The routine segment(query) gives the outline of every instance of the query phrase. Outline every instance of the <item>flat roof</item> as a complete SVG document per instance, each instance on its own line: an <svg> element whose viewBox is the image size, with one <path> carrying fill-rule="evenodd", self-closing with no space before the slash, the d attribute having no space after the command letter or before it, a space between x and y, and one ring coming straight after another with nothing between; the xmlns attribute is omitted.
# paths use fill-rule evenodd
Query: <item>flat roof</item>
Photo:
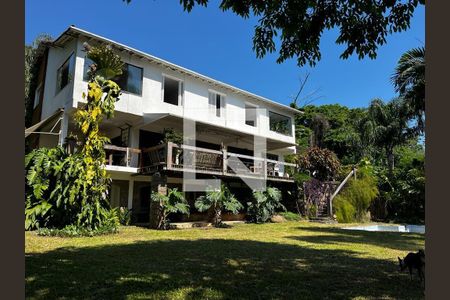
<svg viewBox="0 0 450 300"><path fill-rule="evenodd" d="M139 57L144 58L150 61L168 68L194 77L205 81L211 84L227 89L231 90L234 92L254 99L291 113L302 113L301 111L291 107L266 98L233 86L214 79L191 70L172 63L141 51L104 37L95 34L71 25L58 38L54 40L52 44L56 46L61 46L67 42L68 38L73 37L75 38L81 35L90 39L94 39L104 43L110 44L123 51L126 51Z"/></svg>

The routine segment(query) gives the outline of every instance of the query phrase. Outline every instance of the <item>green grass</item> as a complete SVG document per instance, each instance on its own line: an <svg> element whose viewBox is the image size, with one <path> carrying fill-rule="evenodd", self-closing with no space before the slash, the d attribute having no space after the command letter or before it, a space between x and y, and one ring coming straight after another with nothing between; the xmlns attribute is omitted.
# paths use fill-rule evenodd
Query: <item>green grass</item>
<svg viewBox="0 0 450 300"><path fill-rule="evenodd" d="M35 232L26 232L26 297L40 299L68 298L83 299L423 299L422 289L416 278L411 282L408 274L398 272L397 257L424 247L424 236L418 234L352 231L342 230L335 226L301 222L288 222L273 224L244 224L225 229L195 229L158 231L135 227L122 227L119 234L93 237L67 238L37 236Z"/></svg>

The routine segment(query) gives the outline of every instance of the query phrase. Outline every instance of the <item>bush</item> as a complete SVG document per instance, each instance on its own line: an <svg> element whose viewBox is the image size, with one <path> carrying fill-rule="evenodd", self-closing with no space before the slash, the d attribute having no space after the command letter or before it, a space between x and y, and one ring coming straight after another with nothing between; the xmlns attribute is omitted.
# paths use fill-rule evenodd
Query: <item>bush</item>
<svg viewBox="0 0 450 300"><path fill-rule="evenodd" d="M300 171L305 172L309 172L313 178L315 178L321 181L333 180L339 172L341 165L335 153L327 149L323 149L316 147L311 147L303 154L298 157L298 162Z"/></svg>
<svg viewBox="0 0 450 300"><path fill-rule="evenodd" d="M45 236L68 237L75 237L88 236L90 237L115 233L118 233L118 227L111 224L105 224L95 229L93 229L82 227L78 227L75 225L68 225L61 229L55 228L41 228L36 231L39 236Z"/></svg>
<svg viewBox="0 0 450 300"><path fill-rule="evenodd" d="M286 219L288 221L298 221L302 220L301 216L299 214L292 212L286 211L288 212L280 212L279 215L280 215Z"/></svg>
<svg viewBox="0 0 450 300"><path fill-rule="evenodd" d="M338 222L346 223L355 221L360 222L364 221L367 218L368 210L372 202L378 195L378 191L376 178L373 174L373 169L367 162L363 162L357 172L358 179L352 179L346 184L348 184L334 200L334 204L333 206Z"/></svg>
<svg viewBox="0 0 450 300"><path fill-rule="evenodd" d="M281 199L281 191L276 188L269 187L266 191L256 191L252 194L254 198L252 202L247 203L248 207L247 213L250 218L250 221L256 223L261 223L265 222L271 218L275 214L275 210L279 208L286 210L286 208L280 203Z"/></svg>
<svg viewBox="0 0 450 300"><path fill-rule="evenodd" d="M157 205L155 214L156 220L156 229L169 229L170 221L167 217L172 213L189 214L190 207L182 192L178 191L178 188L168 189L167 195L162 194L155 192L151 192L151 200Z"/></svg>
<svg viewBox="0 0 450 300"><path fill-rule="evenodd" d="M120 207L118 211L118 215L120 224L126 226L130 225L131 221L131 210L127 208L123 207Z"/></svg>

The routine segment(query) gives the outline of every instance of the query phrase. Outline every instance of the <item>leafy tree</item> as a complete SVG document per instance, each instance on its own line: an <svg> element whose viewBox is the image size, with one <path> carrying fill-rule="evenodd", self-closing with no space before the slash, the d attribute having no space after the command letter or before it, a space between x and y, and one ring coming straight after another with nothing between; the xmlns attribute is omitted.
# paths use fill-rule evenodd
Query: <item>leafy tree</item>
<svg viewBox="0 0 450 300"><path fill-rule="evenodd" d="M320 180L320 181L333 180L338 173L340 169L341 165L336 155L331 151L327 149L323 149L316 147L312 147L307 150L307 152L298 156L298 162L300 171L305 172L309 172L313 178Z"/></svg>
<svg viewBox="0 0 450 300"><path fill-rule="evenodd" d="M266 191L257 191L253 192L253 198L252 202L248 202L248 207L247 212L250 217L252 222L259 223L263 223L270 219L275 213L276 209L286 210L286 208L281 204L282 194L280 190L276 188L272 187L268 187Z"/></svg>
<svg viewBox="0 0 450 300"><path fill-rule="evenodd" d="M397 98L385 104L381 99L373 99L368 110L368 118L365 124L371 133L373 138L374 145L379 149L385 152L389 174L392 175L395 165L394 148L399 145L405 144L412 134L408 131L407 115L405 108L402 104L401 99Z"/></svg>
<svg viewBox="0 0 450 300"><path fill-rule="evenodd" d="M222 211L225 210L231 212L236 215L243 206L230 191L225 185L221 185L221 188L218 190L211 190L206 192L206 195L199 197L195 202L195 206L198 211L202 212L206 211L211 208L212 208L214 212L213 221L214 226L218 227L222 226Z"/></svg>
<svg viewBox="0 0 450 300"><path fill-rule="evenodd" d="M255 0L242 1L238 0L222 0L219 7L223 11L231 11L240 17L247 18L254 16L259 18L253 38L253 48L259 58L276 51L275 39L279 37L281 41L277 62L281 63L287 59L295 57L299 66L307 64L314 65L321 59L321 53L319 48L321 37L324 31L334 28L339 28L339 35L335 42L346 46L340 57L346 59L355 52L359 58L368 56L372 59L376 58L378 47L386 42L387 35L408 29L412 15L419 3L424 5L424 0L412 0L402 1L398 0L382 1L348 1L344 0L328 1L282 0L269 0L265 1ZM186 11L190 12L195 5L207 6L209 0L180 0L181 4ZM122 0L130 4L131 0Z"/></svg>
<svg viewBox="0 0 450 300"><path fill-rule="evenodd" d="M51 36L45 34L41 34L29 45L25 45L25 105L25 127L29 127L31 124L31 119L32 115L35 92L36 88L37 77L39 69L38 58L38 49L42 43L50 42L52 40Z"/></svg>
<svg viewBox="0 0 450 300"><path fill-rule="evenodd" d="M88 51L87 55L94 63L90 69L87 95L83 95L87 102L84 106L75 113L75 121L81 133L81 150L71 155L60 146L53 149L36 149L27 156L25 162L27 192L25 214L26 218L25 225L26 229L31 229L46 226L64 227L66 225L74 225L89 229L95 229L108 222L109 212L108 192L110 180L104 167L105 158L104 145L109 139L99 133L99 126L104 116L112 118L114 110L114 104L120 96L120 87L110 79L120 74L122 69L122 63L119 56L115 54L109 47L92 48L86 45Z"/></svg>
<svg viewBox="0 0 450 300"><path fill-rule="evenodd" d="M425 47L418 47L410 50L404 53L400 58L396 67L395 72L391 79L394 85L395 89L400 95L403 98L408 109L408 117L417 119L417 129L420 133L424 133L425 101Z"/></svg>
<svg viewBox="0 0 450 300"><path fill-rule="evenodd" d="M169 229L169 221L168 216L172 213L176 213L189 214L189 205L184 197L182 192L178 191L178 188L168 189L168 194L166 195L156 192L152 192L151 196L151 200L158 204L157 218L158 220L157 229Z"/></svg>

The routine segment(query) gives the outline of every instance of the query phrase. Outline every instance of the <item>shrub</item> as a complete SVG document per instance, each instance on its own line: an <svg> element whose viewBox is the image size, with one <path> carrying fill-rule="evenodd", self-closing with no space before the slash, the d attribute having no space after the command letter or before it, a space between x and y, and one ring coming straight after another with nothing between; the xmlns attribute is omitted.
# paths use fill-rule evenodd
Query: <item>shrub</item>
<svg viewBox="0 0 450 300"><path fill-rule="evenodd" d="M162 194L155 192L151 192L151 200L157 203L157 210L156 214L157 220L157 229L169 229L170 222L168 216L172 213L176 213L189 214L189 205L184 197L182 192L178 191L178 188L168 189L167 195Z"/></svg>
<svg viewBox="0 0 450 300"><path fill-rule="evenodd" d="M303 154L298 157L298 161L299 167L302 172L309 172L313 178L320 180L320 181L333 180L338 173L340 169L341 165L335 153L327 149L323 149L316 147L311 147Z"/></svg>
<svg viewBox="0 0 450 300"><path fill-rule="evenodd" d="M130 225L131 221L131 210L127 208L123 207L120 207L118 211L118 215L120 224L126 226Z"/></svg>
<svg viewBox="0 0 450 300"><path fill-rule="evenodd" d="M247 213L250 218L250 222L261 223L265 222L268 220L275 214L275 210L279 208L286 210L286 208L280 203L282 195L280 190L276 188L270 187L265 191L255 191L253 194L253 201L247 203L248 205Z"/></svg>
<svg viewBox="0 0 450 300"><path fill-rule="evenodd" d="M214 213L213 219L213 223L215 227L223 227L222 219L221 215L223 210L229 211L233 213L233 214L237 214L243 206L230 191L225 185L221 185L220 189L215 191L211 190L207 191L205 195L198 198L195 202L195 206L198 211L202 212L206 211L211 208L213 209Z"/></svg>
<svg viewBox="0 0 450 300"><path fill-rule="evenodd" d="M365 220L370 206L372 202L378 195L378 191L376 178L373 174L373 168L365 161L359 167L357 174L359 174L357 179L352 179L346 184L348 184L334 200L334 204L333 207L339 222L352 222L356 221L360 222Z"/></svg>
<svg viewBox="0 0 450 300"><path fill-rule="evenodd" d="M109 222L100 226L95 229L85 228L87 227L81 227L74 225L68 225L60 229L56 228L39 228L36 233L41 236L46 236L69 237L76 237L87 236L91 237L94 236L110 234L114 233L118 233L118 225L114 222Z"/></svg>
<svg viewBox="0 0 450 300"><path fill-rule="evenodd" d="M287 221L298 221L302 220L302 218L299 214L292 212L286 211L288 212L280 212L279 214L284 217Z"/></svg>

